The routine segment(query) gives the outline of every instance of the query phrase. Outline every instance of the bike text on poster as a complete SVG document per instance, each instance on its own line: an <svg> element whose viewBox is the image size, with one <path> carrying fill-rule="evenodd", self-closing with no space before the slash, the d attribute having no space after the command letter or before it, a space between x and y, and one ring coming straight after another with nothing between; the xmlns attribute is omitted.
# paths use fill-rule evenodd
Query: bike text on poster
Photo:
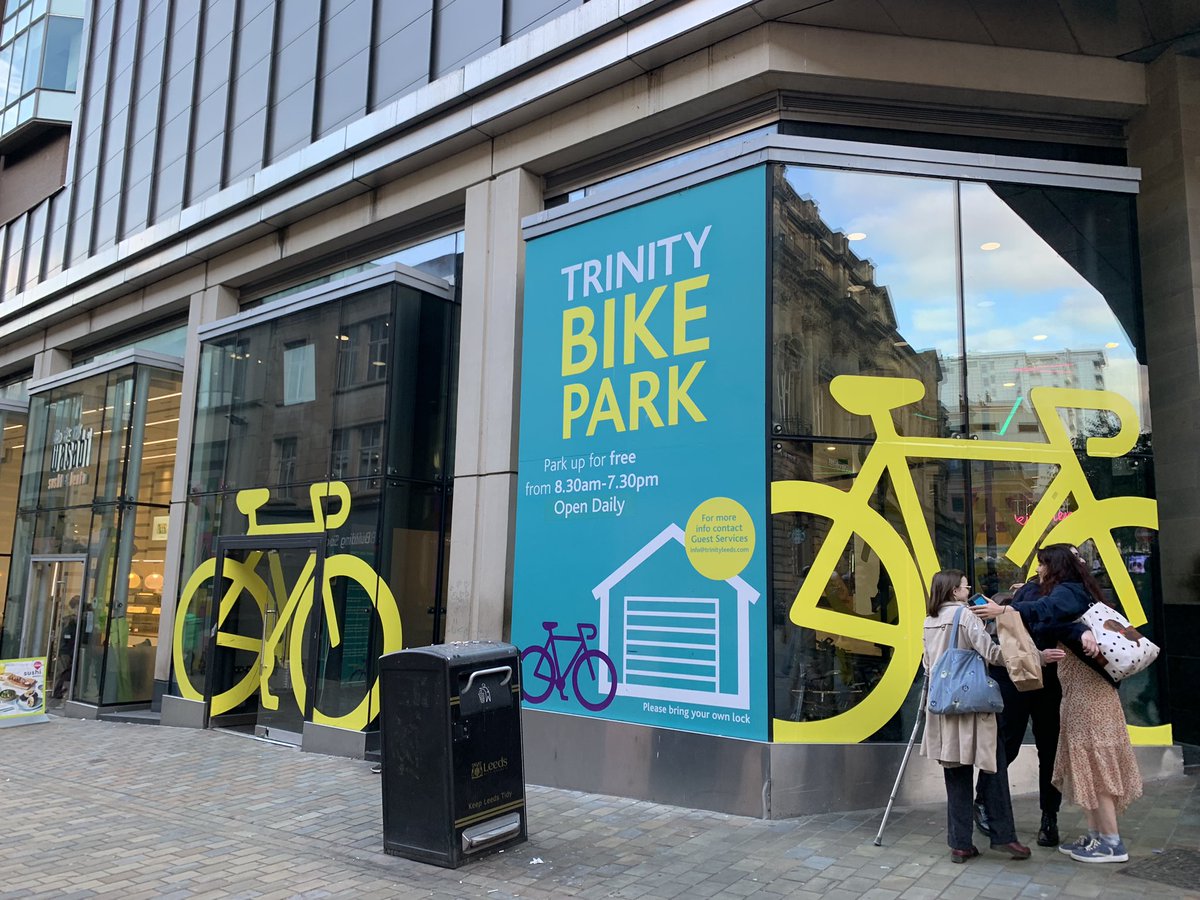
<svg viewBox="0 0 1200 900"><path fill-rule="evenodd" d="M766 740L766 514L765 429L765 170L757 167L532 239L527 247L513 638L523 649L523 699L534 708L744 738Z"/></svg>

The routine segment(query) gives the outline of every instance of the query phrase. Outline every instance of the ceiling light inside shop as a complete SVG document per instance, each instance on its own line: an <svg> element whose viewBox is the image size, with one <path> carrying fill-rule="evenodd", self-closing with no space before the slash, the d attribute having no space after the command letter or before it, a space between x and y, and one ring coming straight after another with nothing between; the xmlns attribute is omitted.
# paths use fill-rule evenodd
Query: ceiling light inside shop
<svg viewBox="0 0 1200 900"><path fill-rule="evenodd" d="M1115 349L1120 346L1118 342L1109 342L1105 344L1105 349Z"/></svg>
<svg viewBox="0 0 1200 900"><path fill-rule="evenodd" d="M831 445L824 448L828 451L832 452L837 450L836 446Z"/></svg>
<svg viewBox="0 0 1200 900"><path fill-rule="evenodd" d="M1048 335L1044 334L1039 334L1032 336L1032 340L1037 341L1044 341L1048 339Z"/></svg>
<svg viewBox="0 0 1200 900"><path fill-rule="evenodd" d="M336 336L338 341L349 341L350 339L349 335L343 334L339 334Z"/></svg>
<svg viewBox="0 0 1200 900"><path fill-rule="evenodd" d="M1013 382L1006 382L1002 384L1005 387L1015 387L1017 383Z"/></svg>
<svg viewBox="0 0 1200 900"><path fill-rule="evenodd" d="M848 241L859 241L864 239L868 236L862 232L853 232L846 236Z"/></svg>
<svg viewBox="0 0 1200 900"><path fill-rule="evenodd" d="M377 367L382 367L386 366L386 362L382 361L372 361L371 365Z"/></svg>
<svg viewBox="0 0 1200 900"><path fill-rule="evenodd" d="M990 241L980 245L980 249L983 251L993 251L999 249L1001 246L1000 242Z"/></svg>

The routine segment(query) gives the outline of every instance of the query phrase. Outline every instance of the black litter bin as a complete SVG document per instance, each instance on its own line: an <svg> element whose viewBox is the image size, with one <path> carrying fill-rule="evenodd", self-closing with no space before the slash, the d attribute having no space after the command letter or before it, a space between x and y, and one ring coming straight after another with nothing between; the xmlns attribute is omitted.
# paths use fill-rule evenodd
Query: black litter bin
<svg viewBox="0 0 1200 900"><path fill-rule="evenodd" d="M520 719L520 671L517 647L502 642L465 642L410 649L386 655L380 659L380 678L383 827L385 852L447 867L458 867L476 855L509 847L527 839Z"/></svg>

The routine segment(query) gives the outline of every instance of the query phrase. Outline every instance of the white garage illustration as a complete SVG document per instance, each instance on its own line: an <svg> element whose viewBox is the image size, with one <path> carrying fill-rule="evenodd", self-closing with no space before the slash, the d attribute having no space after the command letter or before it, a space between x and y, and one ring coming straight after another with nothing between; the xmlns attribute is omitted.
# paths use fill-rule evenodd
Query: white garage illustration
<svg viewBox="0 0 1200 900"><path fill-rule="evenodd" d="M618 695L748 710L750 702L749 647L749 606L757 601L761 593L738 576L719 582L702 577L691 565L686 556L683 530L673 522L620 566L592 591L599 604L599 646L615 663ZM669 596L640 589L643 581L648 585L677 584L677 592ZM639 577L651 567L657 570L651 577ZM664 566L671 576L663 578Z"/></svg>

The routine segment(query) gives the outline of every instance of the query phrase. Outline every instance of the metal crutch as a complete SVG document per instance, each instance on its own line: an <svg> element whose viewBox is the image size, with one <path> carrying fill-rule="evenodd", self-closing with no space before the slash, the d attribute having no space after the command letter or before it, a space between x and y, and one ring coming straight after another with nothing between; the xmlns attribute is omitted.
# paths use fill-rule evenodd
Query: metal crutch
<svg viewBox="0 0 1200 900"><path fill-rule="evenodd" d="M926 704L929 684L927 674L923 683L917 718L905 752L901 762L894 786L885 809L879 829L874 841L874 846L878 847L882 845L882 835L901 784L912 750L926 714Z"/></svg>

